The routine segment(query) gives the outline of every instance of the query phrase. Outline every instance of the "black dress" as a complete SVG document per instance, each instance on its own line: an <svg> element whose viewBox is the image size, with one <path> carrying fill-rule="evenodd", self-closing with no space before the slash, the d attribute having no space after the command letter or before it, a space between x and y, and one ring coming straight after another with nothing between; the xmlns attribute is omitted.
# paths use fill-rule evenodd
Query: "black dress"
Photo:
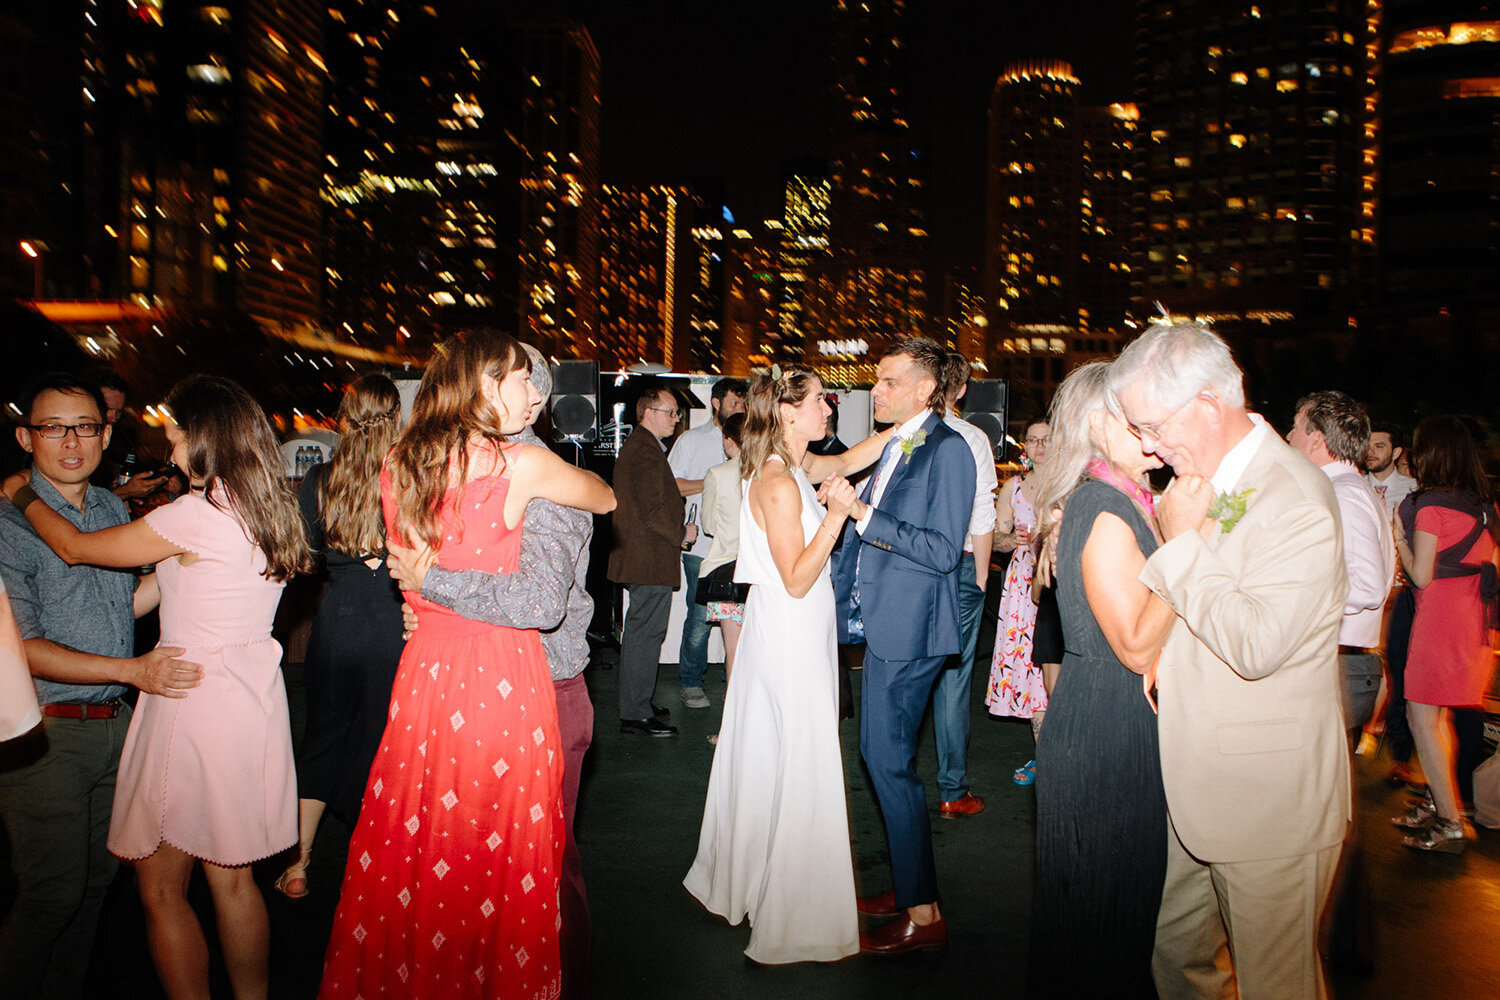
<svg viewBox="0 0 1500 1000"><path fill-rule="evenodd" d="M382 550L375 568L356 558L326 549L320 496L330 468L325 463L306 475L298 500L312 547L326 563L329 583L312 625L305 661L307 708L305 735L298 763L299 797L323 800L345 823L355 824L368 775L386 724L392 684L404 645L400 593L385 564Z"/></svg>
<svg viewBox="0 0 1500 1000"><path fill-rule="evenodd" d="M1156 997L1150 966L1166 864L1167 812L1161 776L1156 718L1144 696L1141 677L1119 664L1087 605L1080 568L1082 550L1101 511L1113 513L1131 527L1142 552L1148 556L1157 548L1153 532L1129 498L1105 482L1088 480L1069 497L1059 540L1057 592L1066 650L1036 751L1037 849L1029 996L1055 998Z"/></svg>

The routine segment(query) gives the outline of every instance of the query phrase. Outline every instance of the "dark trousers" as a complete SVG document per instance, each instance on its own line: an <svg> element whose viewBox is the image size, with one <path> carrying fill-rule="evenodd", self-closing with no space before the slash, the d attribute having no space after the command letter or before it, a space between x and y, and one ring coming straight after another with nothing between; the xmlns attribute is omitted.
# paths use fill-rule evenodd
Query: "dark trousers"
<svg viewBox="0 0 1500 1000"><path fill-rule="evenodd" d="M127 709L114 719L76 720L45 717L41 728L5 747L0 755L0 810L11 845L12 864L18 884L16 899L0 931L0 997L51 1000L70 1000L82 996L101 907L118 865L105 847L120 755L132 712Z"/></svg>
<svg viewBox="0 0 1500 1000"><path fill-rule="evenodd" d="M939 674L933 695L933 718L939 769L938 781L940 800L947 802L957 801L969 792L966 761L970 732L970 706L973 668L985 593L977 584L973 555L965 553L958 567L960 616L963 651L947 658L946 666Z"/></svg>
<svg viewBox="0 0 1500 1000"><path fill-rule="evenodd" d="M1392 759L1404 763L1409 762L1414 751L1414 744L1406 715L1406 700L1404 696L1404 677L1415 606L1412 588L1407 587L1396 596L1389 624L1387 642L1387 684L1388 700L1385 712L1385 737Z"/></svg>
<svg viewBox="0 0 1500 1000"><path fill-rule="evenodd" d="M594 711L584 679L581 674L573 678L554 682L560 734L564 757L563 789L566 831L566 841L560 874L559 899L563 997L567 1000L583 1000L589 995L589 965L591 926L581 862L575 835L575 819L583 762L591 742Z"/></svg>
<svg viewBox="0 0 1500 1000"><path fill-rule="evenodd" d="M885 661L872 654L867 646L862 674L861 723L861 752L870 774L886 829L896 904L899 909L931 903L937 900L937 884L929 818L924 788L915 770L916 739L938 674L947 657L931 657L908 661Z"/></svg>
<svg viewBox="0 0 1500 1000"><path fill-rule="evenodd" d="M625 720L644 720L652 716L652 704L660 663L660 650L668 629L672 586L631 584L626 587L630 599L621 639L619 689L620 719Z"/></svg>

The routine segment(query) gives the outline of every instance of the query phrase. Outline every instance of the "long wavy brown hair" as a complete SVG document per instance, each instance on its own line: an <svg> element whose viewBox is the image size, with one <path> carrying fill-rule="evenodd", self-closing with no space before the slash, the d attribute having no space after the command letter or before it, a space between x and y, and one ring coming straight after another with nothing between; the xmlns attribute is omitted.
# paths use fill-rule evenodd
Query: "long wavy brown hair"
<svg viewBox="0 0 1500 1000"><path fill-rule="evenodd" d="M323 492L323 517L328 548L357 559L379 553L386 547L379 481L380 468L400 434L400 398L396 385L386 376L371 374L357 379L346 390L339 409L341 438L331 460Z"/></svg>
<svg viewBox="0 0 1500 1000"><path fill-rule="evenodd" d="M266 577L281 582L296 574L310 572L314 563L297 503L284 472L277 439L261 407L239 384L225 378L197 375L176 384L167 403L186 440L189 468L182 471L203 481L207 500L224 511L226 498L251 539L267 557Z"/></svg>
<svg viewBox="0 0 1500 1000"><path fill-rule="evenodd" d="M789 470L795 466L785 443L785 425L779 409L781 402L797 406L821 383L817 375L809 369L798 366L784 366L779 369L780 378L773 378L770 372L762 372L755 376L749 387L739 461L741 479L751 480L768 458L774 455L782 459Z"/></svg>
<svg viewBox="0 0 1500 1000"><path fill-rule="evenodd" d="M505 442L501 415L483 396L481 378L487 375L499 382L518 368L530 369L529 360L520 342L504 334L488 330L462 332L437 345L415 396L410 421L391 452L388 465L398 501L396 523L402 536L414 535L436 551L441 547L440 509L450 481L450 467L454 468L457 483L467 481L472 442L479 440L498 450Z"/></svg>

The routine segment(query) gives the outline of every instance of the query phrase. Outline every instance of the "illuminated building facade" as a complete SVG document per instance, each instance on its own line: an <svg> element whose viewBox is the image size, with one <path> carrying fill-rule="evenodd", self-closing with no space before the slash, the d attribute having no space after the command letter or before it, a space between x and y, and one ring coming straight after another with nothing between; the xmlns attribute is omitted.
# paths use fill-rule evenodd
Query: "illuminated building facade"
<svg viewBox="0 0 1500 1000"><path fill-rule="evenodd" d="M627 349L626 341L605 341L596 297L601 275L599 143L600 127L599 55L586 28L575 20L524 24L518 27L522 73L521 118L520 323L522 336L547 354L605 360L617 349ZM617 325L613 337L626 337L625 331Z"/></svg>
<svg viewBox="0 0 1500 1000"><path fill-rule="evenodd" d="M234 5L146 0L115 4L86 0L82 4L27 7L17 19L49 59L61 60L26 83L55 85L66 101L52 94L30 108L44 156L58 165L62 183L36 201L45 210L60 208L56 229L43 239L57 277L49 294L128 298L141 306L243 312L270 330L311 328L318 320L322 267L321 210L317 199L322 139L321 105L327 73L323 58L323 8L309 0L252 0ZM59 10L69 23L52 36Z"/></svg>
<svg viewBox="0 0 1500 1000"><path fill-rule="evenodd" d="M658 362L682 372L694 368L691 318L697 277L693 235L697 203L689 189L664 185L640 187L603 184L599 200L599 236L603 251L599 261L598 314L599 364L618 369L639 362Z"/></svg>
<svg viewBox="0 0 1500 1000"><path fill-rule="evenodd" d="M1500 12L1490 3L1386 0L1383 111L1383 189L1380 237L1382 304L1409 317L1462 314L1479 305L1493 310L1500 302L1500 181L1500 146L1496 139L1500 110Z"/></svg>
<svg viewBox="0 0 1500 1000"><path fill-rule="evenodd" d="M986 335L989 322L986 314L979 268L971 266L954 266L944 275L942 335L936 338L947 348L964 354L975 367L977 377L983 377L987 369L988 344Z"/></svg>
<svg viewBox="0 0 1500 1000"><path fill-rule="evenodd" d="M778 273L781 289L779 316L782 343L790 361L796 353L809 354L816 352L817 332L809 324L810 275L818 273L829 259L829 210L831 185L824 166L807 163L791 165L784 182L783 212L779 234L781 243Z"/></svg>
<svg viewBox="0 0 1500 1000"><path fill-rule="evenodd" d="M823 341L871 343L871 356L878 357L885 342L893 336L923 332L927 311L924 264L927 246L922 150L918 150L909 117L904 24L905 0L833 1L832 10L834 33L834 81L830 147L829 256L817 272L807 320ZM850 363L872 377L874 363L855 359Z"/></svg>
<svg viewBox="0 0 1500 1000"><path fill-rule="evenodd" d="M1131 223L1136 115L1134 105L1079 106L1080 82L1066 62L1031 60L1013 64L999 77L992 93L989 122L984 303L989 321L995 374L1034 394L1040 407L1067 371L1081 361L1114 353L1123 343L1138 250Z"/></svg>
<svg viewBox="0 0 1500 1000"><path fill-rule="evenodd" d="M518 267L511 236L516 231L518 154L510 136L519 100L514 83L514 48L502 26L477 11L458 16L448 7L347 0L328 11L328 55L331 79L325 110L327 139L322 194L327 209L329 253L325 271L326 322L331 330L360 344L422 351L446 331L479 325L511 327L517 308Z"/></svg>
<svg viewBox="0 0 1500 1000"><path fill-rule="evenodd" d="M1141 292L1145 302L1162 301L1171 311L1236 323L1312 319L1345 311L1357 297L1365 227L1361 191L1365 175L1368 3L1364 0L1271 0L1235 5L1179 0L1142 0L1137 7L1135 98L1141 115L1137 173L1143 186L1137 222L1147 241Z"/></svg>
<svg viewBox="0 0 1500 1000"><path fill-rule="evenodd" d="M725 374L746 378L753 369L784 360L802 363L801 353L794 357L781 352L782 337L780 312L782 293L779 271L783 228L776 224L762 227L758 235L747 228L731 226L726 235L724 256L723 365Z"/></svg>

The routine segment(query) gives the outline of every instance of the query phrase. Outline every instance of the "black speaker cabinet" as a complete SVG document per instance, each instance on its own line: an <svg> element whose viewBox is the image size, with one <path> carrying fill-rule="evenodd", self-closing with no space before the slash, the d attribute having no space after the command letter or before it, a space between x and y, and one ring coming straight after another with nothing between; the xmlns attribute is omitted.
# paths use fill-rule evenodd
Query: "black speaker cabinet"
<svg viewBox="0 0 1500 1000"><path fill-rule="evenodd" d="M594 442L598 436L598 365L589 361L568 360L558 362L552 366L553 383L549 406L554 440L561 442L584 443Z"/></svg>
<svg viewBox="0 0 1500 1000"><path fill-rule="evenodd" d="M963 415L969 422L983 430L989 439L996 459L1003 462L1006 454L1005 440L1008 412L1008 383L1003 380L974 379L970 381L962 401Z"/></svg>

